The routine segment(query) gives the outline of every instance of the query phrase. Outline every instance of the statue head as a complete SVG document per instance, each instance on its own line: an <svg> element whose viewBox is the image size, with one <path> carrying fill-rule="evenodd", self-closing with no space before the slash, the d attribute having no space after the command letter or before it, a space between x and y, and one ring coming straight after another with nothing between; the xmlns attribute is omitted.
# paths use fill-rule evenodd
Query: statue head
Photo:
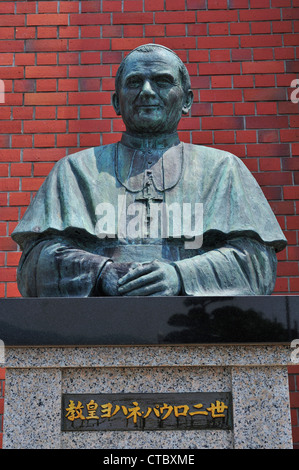
<svg viewBox="0 0 299 470"><path fill-rule="evenodd" d="M130 52L122 62L117 72L115 84L115 93L113 97L113 105L117 114L122 116L128 132L140 134L153 134L172 133L176 130L182 114L187 114L191 107L193 100L189 74L181 59L171 50L163 46L155 44L148 44L137 48Z"/></svg>

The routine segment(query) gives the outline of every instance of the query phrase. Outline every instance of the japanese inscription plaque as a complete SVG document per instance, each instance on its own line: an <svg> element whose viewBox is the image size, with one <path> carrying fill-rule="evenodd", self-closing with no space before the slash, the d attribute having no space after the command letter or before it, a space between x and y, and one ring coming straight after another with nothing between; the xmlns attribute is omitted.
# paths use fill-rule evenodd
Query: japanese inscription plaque
<svg viewBox="0 0 299 470"><path fill-rule="evenodd" d="M108 431L175 430L219 429L226 430L232 429L233 422L232 415L232 398L230 392L199 392L197 393L142 393L94 394L63 394L62 399L62 431Z"/></svg>

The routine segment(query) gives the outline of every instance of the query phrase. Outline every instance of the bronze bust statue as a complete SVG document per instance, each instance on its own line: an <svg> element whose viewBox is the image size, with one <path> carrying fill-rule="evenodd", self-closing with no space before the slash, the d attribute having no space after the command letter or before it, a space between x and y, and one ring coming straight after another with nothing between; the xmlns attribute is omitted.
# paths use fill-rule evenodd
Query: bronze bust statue
<svg viewBox="0 0 299 470"><path fill-rule="evenodd" d="M285 248L286 240L270 207L257 183L240 159L230 153L215 149L180 142L177 131L181 115L189 112L193 99L189 75L185 66L174 52L160 45L149 44L135 49L122 61L117 74L113 105L117 114L122 116L126 129L118 143L84 150L63 158L55 165L12 235L23 251L18 270L18 284L21 295L29 297L78 296L180 296L268 295L273 291L276 278L276 252Z"/></svg>

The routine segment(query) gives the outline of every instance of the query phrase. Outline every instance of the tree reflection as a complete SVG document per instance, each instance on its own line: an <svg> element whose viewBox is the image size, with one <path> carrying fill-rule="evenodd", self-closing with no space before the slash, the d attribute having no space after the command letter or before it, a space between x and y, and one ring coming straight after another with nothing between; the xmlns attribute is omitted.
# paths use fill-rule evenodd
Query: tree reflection
<svg viewBox="0 0 299 470"><path fill-rule="evenodd" d="M233 305L213 308L214 302L219 304L220 298L187 298L183 304L190 307L187 314L183 314L177 313L170 317L168 324L179 329L177 331L173 330L163 338L163 342L169 343L173 342L186 343L197 343L201 342L205 343L254 342L273 342L274 337L276 342L285 342L290 336L295 338L297 333L294 329L290 330L277 321L264 318L263 313L257 311L252 308L245 310ZM234 297L225 297L226 302Z"/></svg>

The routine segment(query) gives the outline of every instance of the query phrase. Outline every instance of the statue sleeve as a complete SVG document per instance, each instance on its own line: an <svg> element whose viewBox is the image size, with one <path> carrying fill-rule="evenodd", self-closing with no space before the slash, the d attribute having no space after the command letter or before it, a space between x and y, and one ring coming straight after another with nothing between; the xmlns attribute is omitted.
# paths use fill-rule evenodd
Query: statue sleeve
<svg viewBox="0 0 299 470"><path fill-rule="evenodd" d="M274 248L263 244L253 239L245 238L237 238L226 242L223 246L206 252L201 255L175 262L176 268L180 275L183 286L183 290L182 295L199 296L226 296L249 295L268 295L272 293L274 289L276 278L277 259Z"/></svg>
<svg viewBox="0 0 299 470"><path fill-rule="evenodd" d="M95 295L97 281L102 270L109 258L82 250L64 240L56 239L44 240L37 243L27 243L23 250L17 273L18 287L22 296L27 297L86 297Z"/></svg>

